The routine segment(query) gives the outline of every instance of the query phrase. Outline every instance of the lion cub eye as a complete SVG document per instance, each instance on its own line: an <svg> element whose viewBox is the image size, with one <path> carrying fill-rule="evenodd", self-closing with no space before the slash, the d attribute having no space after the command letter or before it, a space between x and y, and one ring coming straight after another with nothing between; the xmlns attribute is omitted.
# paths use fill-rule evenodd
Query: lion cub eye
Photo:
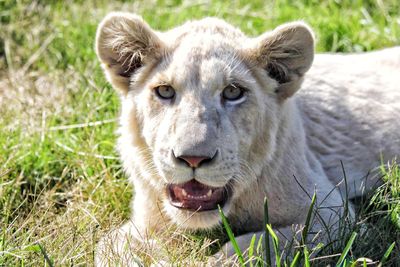
<svg viewBox="0 0 400 267"><path fill-rule="evenodd" d="M156 86L155 91L157 96L162 99L167 100L174 98L175 94L175 90L170 86L166 85L162 85L157 87Z"/></svg>
<svg viewBox="0 0 400 267"><path fill-rule="evenodd" d="M232 84L228 86L223 90L222 95L223 99L227 101L236 101L242 99L244 96L245 90L233 84Z"/></svg>

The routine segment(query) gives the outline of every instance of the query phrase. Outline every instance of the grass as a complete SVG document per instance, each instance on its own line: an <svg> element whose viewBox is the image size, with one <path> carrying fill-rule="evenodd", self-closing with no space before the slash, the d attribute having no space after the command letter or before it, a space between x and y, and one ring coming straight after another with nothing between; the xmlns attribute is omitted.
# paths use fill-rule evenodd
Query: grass
<svg viewBox="0 0 400 267"><path fill-rule="evenodd" d="M129 202L133 192L123 173L114 148L116 123L119 107L118 98L103 76L93 49L95 32L98 22L111 10L121 10L141 13L152 27L163 30L176 26L187 20L210 16L218 16L239 27L249 35L257 35L286 21L303 19L316 30L318 41L317 51L342 52L366 51L400 44L400 4L397 0L377 1L346 1L342 0L308 1L232 1L197 1L158 0L126 2L94 1L22 1L0 0L0 266L81 265L92 265L95 245L101 235L111 228L120 224L129 217ZM365 256L379 261L393 241L400 240L400 172L394 165L383 172L386 182L374 195L362 201L360 208L359 231L346 258L352 260ZM325 250L324 255L340 255L328 259L336 263L349 238L344 238L343 244ZM399 266L400 249L397 243L386 262L387 266ZM169 252L176 261L180 261L179 252ZM310 265L323 264L315 259Z"/></svg>

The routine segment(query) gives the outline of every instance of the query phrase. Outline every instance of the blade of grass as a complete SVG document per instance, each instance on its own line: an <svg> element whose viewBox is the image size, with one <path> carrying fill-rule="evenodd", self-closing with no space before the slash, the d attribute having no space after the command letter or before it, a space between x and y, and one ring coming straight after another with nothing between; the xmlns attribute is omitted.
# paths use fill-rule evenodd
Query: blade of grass
<svg viewBox="0 0 400 267"><path fill-rule="evenodd" d="M263 245L262 247L263 241L263 235L261 235L258 240L257 247L256 246L257 257L256 266L265 266L266 264L264 260L263 253L264 255L263 249Z"/></svg>
<svg viewBox="0 0 400 267"><path fill-rule="evenodd" d="M47 254L47 253L44 247L39 243L37 243L43 256L44 256L45 262L47 262L47 264L51 267L53 267L54 266L52 261Z"/></svg>
<svg viewBox="0 0 400 267"><path fill-rule="evenodd" d="M296 267L298 265L298 261L299 261L301 255L300 251L298 251L293 259L292 264L291 262L290 267Z"/></svg>
<svg viewBox="0 0 400 267"><path fill-rule="evenodd" d="M223 224L226 231L234 249L239 261L242 266L244 266L244 260L243 255L237 243L233 233L229 225L228 221L219 205L218 208Z"/></svg>
<svg viewBox="0 0 400 267"><path fill-rule="evenodd" d="M269 224L267 224L266 227L269 233L272 238L273 245L275 254L275 266L280 267L281 265L281 258L279 254L279 240L277 236L273 230L271 225Z"/></svg>
<svg viewBox="0 0 400 267"><path fill-rule="evenodd" d="M257 250L257 254L259 255L261 254L260 252L262 249L263 236L261 235L258 241L256 249Z"/></svg>
<svg viewBox="0 0 400 267"><path fill-rule="evenodd" d="M39 252L41 252L41 248L39 244L34 244L32 245L31 245L27 247L24 248L24 251Z"/></svg>
<svg viewBox="0 0 400 267"><path fill-rule="evenodd" d="M342 266L343 263L355 239L357 235L357 233L355 232L353 232L343 251L336 265L337 266Z"/></svg>
<svg viewBox="0 0 400 267"><path fill-rule="evenodd" d="M306 242L306 240L310 224L313 211L316 200L316 193L314 192L308 212L304 228L302 232L302 245L305 246Z"/></svg>
<svg viewBox="0 0 400 267"><path fill-rule="evenodd" d="M309 254L307 247L304 247L303 251L304 257L304 266L306 267L310 267L310 263Z"/></svg>
<svg viewBox="0 0 400 267"><path fill-rule="evenodd" d="M386 251L383 256L378 266L379 267L383 266L385 262L386 262L390 255L392 251L395 246L395 244L397 243L393 242Z"/></svg>
<svg viewBox="0 0 400 267"><path fill-rule="evenodd" d="M271 262L270 245L270 239L269 232L267 228L265 228L265 239L264 238L265 246L265 251L266 265L269 267L271 266ZM264 200L264 223L265 227L269 224L268 204L268 202L267 197L265 197Z"/></svg>
<svg viewBox="0 0 400 267"><path fill-rule="evenodd" d="M252 237L251 241L250 242L248 253L249 263L250 267L254 266L253 265L253 261L252 258L254 254L254 249L256 237L256 235L255 233Z"/></svg>
<svg viewBox="0 0 400 267"><path fill-rule="evenodd" d="M345 201L343 217L347 217L349 209L349 205L348 190L348 186L347 177L344 166L343 161L340 161L342 170L344 176L345 190Z"/></svg>

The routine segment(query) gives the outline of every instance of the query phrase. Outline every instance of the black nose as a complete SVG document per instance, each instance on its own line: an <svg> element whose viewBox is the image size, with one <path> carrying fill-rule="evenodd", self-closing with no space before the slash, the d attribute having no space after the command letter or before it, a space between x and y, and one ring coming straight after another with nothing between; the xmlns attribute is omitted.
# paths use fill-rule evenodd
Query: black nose
<svg viewBox="0 0 400 267"><path fill-rule="evenodd" d="M177 160L178 162L186 164L189 167L193 168L197 168L204 164L211 163L213 162L216 157L217 153L216 151L212 157L206 156L196 156L186 155L176 156L173 151L173 155Z"/></svg>

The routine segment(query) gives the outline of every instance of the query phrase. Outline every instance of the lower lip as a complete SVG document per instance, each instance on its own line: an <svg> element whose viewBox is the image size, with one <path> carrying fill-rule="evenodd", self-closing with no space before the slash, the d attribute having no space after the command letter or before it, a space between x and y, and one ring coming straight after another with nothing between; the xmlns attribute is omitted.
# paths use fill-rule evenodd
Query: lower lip
<svg viewBox="0 0 400 267"><path fill-rule="evenodd" d="M171 205L175 207L180 209L185 210L196 212L210 211L217 210L218 206L223 207L225 203L225 201L221 201L221 203L216 203L218 204L213 203L209 203L205 202L201 203L197 202L190 203L190 202L181 203L183 202L175 202L170 200Z"/></svg>

